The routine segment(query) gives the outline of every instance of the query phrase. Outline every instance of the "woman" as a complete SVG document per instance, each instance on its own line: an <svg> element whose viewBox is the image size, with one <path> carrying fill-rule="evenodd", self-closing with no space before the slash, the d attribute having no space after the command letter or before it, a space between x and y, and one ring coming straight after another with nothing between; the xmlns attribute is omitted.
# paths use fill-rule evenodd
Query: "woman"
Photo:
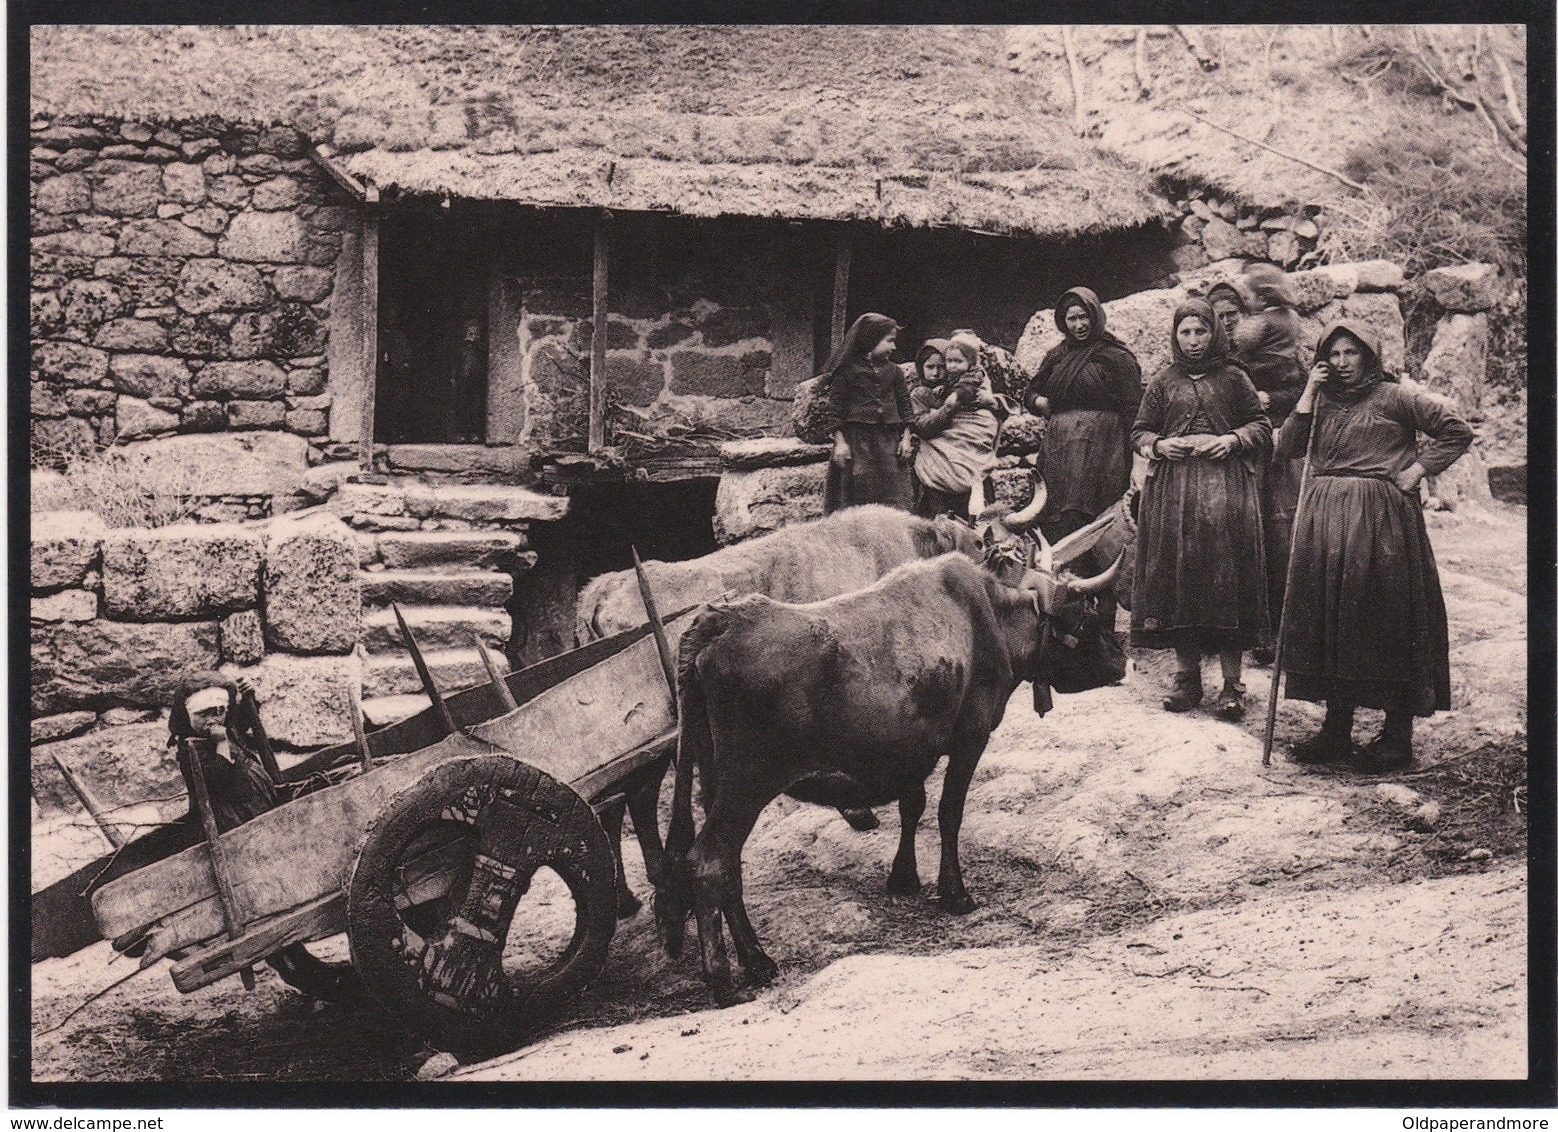
<svg viewBox="0 0 1558 1132"><path fill-rule="evenodd" d="M1131 644L1145 648L1173 648L1178 665L1172 692L1163 700L1164 709L1178 713L1194 708L1203 698L1200 667L1204 651L1220 655L1224 684L1215 706L1217 717L1233 721L1243 717L1242 653L1268 629L1256 467L1271 445L1270 427L1248 376L1230 361L1226 337L1209 303L1191 298L1175 311L1172 327L1174 362L1152 378L1143 397L1132 434L1136 449L1150 460L1141 501L1132 610Z"/></svg>
<svg viewBox="0 0 1558 1132"><path fill-rule="evenodd" d="M1291 757L1299 763L1339 762L1350 758L1354 708L1364 706L1385 711L1384 728L1362 753L1357 766L1375 774L1411 765L1413 716L1450 708L1447 615L1418 497L1418 486L1425 475L1439 475L1470 448L1473 430L1439 399L1395 383L1384 374L1378 340L1363 325L1343 319L1329 327L1321 338L1305 390L1279 440L1281 454L1293 458L1311 452L1309 478L1293 539L1293 575L1283 660L1287 697L1326 703L1327 711L1320 733L1294 746ZM1419 448L1417 433L1425 434L1430 442Z"/></svg>
<svg viewBox="0 0 1558 1132"><path fill-rule="evenodd" d="M1236 358L1250 376L1274 430L1281 429L1304 387L1304 370L1298 356L1299 317L1289 279L1273 265L1256 263L1245 268L1244 280L1251 293L1253 313L1241 319L1232 340ZM1268 606L1273 632L1280 622L1293 520L1302 472L1300 460L1274 456L1263 466L1261 496L1267 566ZM1253 651L1257 663L1270 664L1273 655L1267 641Z"/></svg>
<svg viewBox="0 0 1558 1132"><path fill-rule="evenodd" d="M1225 281L1217 284L1209 290L1206 297L1230 342L1236 345L1235 334L1238 325L1249 313L1249 303L1235 282Z"/></svg>
<svg viewBox="0 0 1558 1132"><path fill-rule="evenodd" d="M976 488L983 501L983 481L994 466L1003 408L979 362L979 342L959 335L950 340L930 339L920 351L915 363L921 380L911 392L913 431L921 438L913 465L919 491L914 513L929 518L950 512L969 521Z"/></svg>
<svg viewBox="0 0 1558 1132"><path fill-rule="evenodd" d="M909 464L912 453L909 424L914 414L902 370L890 360L896 347L897 323L882 314L866 313L855 321L824 371L830 375L829 398L835 440L825 489L824 512L829 514L844 508L873 502L909 511L913 505L912 477Z"/></svg>
<svg viewBox="0 0 1558 1132"><path fill-rule="evenodd" d="M1066 338L1046 354L1022 399L1029 412L1049 418L1043 438L1042 469L1049 496L1039 523L1051 543L1087 524L1120 499L1131 482L1130 428L1142 398L1142 375L1136 358L1120 340L1108 332L1104 310L1093 290L1078 286L1065 293L1055 310L1055 324Z"/></svg>

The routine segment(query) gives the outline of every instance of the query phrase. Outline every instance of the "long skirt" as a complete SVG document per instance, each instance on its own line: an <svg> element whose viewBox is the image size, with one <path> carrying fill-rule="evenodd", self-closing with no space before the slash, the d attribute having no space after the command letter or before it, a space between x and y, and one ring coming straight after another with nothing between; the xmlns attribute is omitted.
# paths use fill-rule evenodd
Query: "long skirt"
<svg viewBox="0 0 1558 1132"><path fill-rule="evenodd" d="M1292 534L1292 526L1297 504L1304 461L1303 457L1288 459L1273 455L1263 462L1261 499L1268 582L1268 609L1273 635L1281 617Z"/></svg>
<svg viewBox="0 0 1558 1132"><path fill-rule="evenodd" d="M1088 523L1121 498L1130 483L1131 461L1129 432L1131 422L1116 412L1096 410L1066 410L1055 413L1046 424L1043 443L1042 469L1048 496L1040 521L1047 538L1055 539Z"/></svg>
<svg viewBox="0 0 1558 1132"><path fill-rule="evenodd" d="M824 513L829 514L848 507L876 503L907 511L913 509L914 499L912 463L898 458L897 449L903 433L903 426L845 423L842 430L852 454L852 461L845 467L830 463L825 484Z"/></svg>
<svg viewBox="0 0 1558 1132"><path fill-rule="evenodd" d="M1318 477L1310 479L1292 541L1294 584L1288 596L1288 620L1283 660L1288 698L1411 711L1424 716L1450 707L1447 617L1436 565L1418 500L1381 478Z"/></svg>
<svg viewBox="0 0 1558 1132"><path fill-rule="evenodd" d="M1258 643L1269 627L1258 474L1239 458L1217 460L1190 458L1155 462L1142 495L1138 525L1131 625L1131 645L1146 648L1197 648L1210 652L1228 648L1246 649Z"/></svg>

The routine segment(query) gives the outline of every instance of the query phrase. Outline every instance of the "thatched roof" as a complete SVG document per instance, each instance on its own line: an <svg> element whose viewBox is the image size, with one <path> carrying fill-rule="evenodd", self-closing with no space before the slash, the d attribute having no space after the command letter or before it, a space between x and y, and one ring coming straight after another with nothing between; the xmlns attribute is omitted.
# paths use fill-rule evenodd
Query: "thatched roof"
<svg viewBox="0 0 1558 1132"><path fill-rule="evenodd" d="M949 226L1013 233L1069 235L1135 226L1160 214L1147 177L1071 131L1069 96L1008 67L1005 31L986 27L358 27L172 28L118 27L37 27L33 29L33 111L46 115L135 115L164 121L211 115L237 122L294 124L337 152L348 171L382 188L554 206L578 206Z"/></svg>

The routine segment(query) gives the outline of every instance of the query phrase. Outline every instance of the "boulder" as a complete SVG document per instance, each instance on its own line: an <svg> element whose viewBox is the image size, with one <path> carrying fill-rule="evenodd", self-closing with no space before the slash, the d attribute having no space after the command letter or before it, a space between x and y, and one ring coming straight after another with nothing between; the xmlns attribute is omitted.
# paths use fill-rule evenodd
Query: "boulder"
<svg viewBox="0 0 1558 1132"><path fill-rule="evenodd" d="M721 476L717 491L713 524L717 542L727 545L795 523L821 516L827 463L793 467L764 468L747 471L728 472Z"/></svg>
<svg viewBox="0 0 1558 1132"><path fill-rule="evenodd" d="M158 322L129 318L118 318L105 323L94 336L93 343L98 348L117 351L129 351L141 354L154 353L167 349L168 338L165 328Z"/></svg>
<svg viewBox="0 0 1558 1132"><path fill-rule="evenodd" d="M33 513L32 518L31 547L31 586L34 591L43 591L78 585L98 558L105 529L102 519L94 513L86 511L53 511Z"/></svg>
<svg viewBox="0 0 1558 1132"><path fill-rule="evenodd" d="M159 409L140 399L128 396L121 396L116 403L115 420L116 435L121 440L137 440L177 431L180 423L179 414Z"/></svg>
<svg viewBox="0 0 1558 1132"><path fill-rule="evenodd" d="M185 524L152 529L126 529L107 532L103 540L103 587L107 616L128 621L148 621L179 617L206 616L254 607L258 602L262 543L256 532L236 525L205 525Z"/></svg>
<svg viewBox="0 0 1558 1132"><path fill-rule="evenodd" d="M724 468L731 470L747 470L766 467L779 467L809 464L827 460L832 448L827 444L809 444L795 437L769 437L728 442L720 445L719 452Z"/></svg>
<svg viewBox="0 0 1558 1132"><path fill-rule="evenodd" d="M804 442L814 444L832 444L832 411L824 387L827 383L825 376L819 376L799 383L796 387L791 412L794 435Z"/></svg>
<svg viewBox="0 0 1558 1132"><path fill-rule="evenodd" d="M1450 311L1473 312L1488 310L1498 303L1503 291L1497 265L1484 263L1470 263L1436 268L1426 273L1425 282L1430 293L1439 305Z"/></svg>
<svg viewBox="0 0 1558 1132"><path fill-rule="evenodd" d="M1221 259L1244 254L1246 246L1245 236L1236 226L1219 217L1214 216L1206 222L1201 234L1201 242L1207 256L1212 260Z"/></svg>
<svg viewBox="0 0 1558 1132"><path fill-rule="evenodd" d="M1006 419L1001 430L998 450L1000 455L1025 455L1041 451L1045 425L1044 419L1025 412L1019 412Z"/></svg>
<svg viewBox="0 0 1558 1132"><path fill-rule="evenodd" d="M1331 302L1352 295L1358 288L1358 274L1355 264L1324 265L1311 270L1290 273L1288 279L1295 296L1299 313L1306 314L1321 309Z"/></svg>
<svg viewBox="0 0 1558 1132"><path fill-rule="evenodd" d="M258 663L265 654L264 632L259 613L255 610L243 610L225 616L220 623L220 647L223 663L244 665Z"/></svg>
<svg viewBox="0 0 1558 1132"><path fill-rule="evenodd" d="M1486 380L1489 343L1489 316L1484 311L1473 314L1455 313L1446 315L1438 321L1431 347L1423 365L1423 376L1429 386L1451 398L1463 412L1474 412L1480 409Z"/></svg>
<svg viewBox="0 0 1558 1132"><path fill-rule="evenodd" d="M356 544L349 529L336 516L317 512L299 520L275 520L265 551L266 601L266 643L275 650L306 654L350 652L357 644L361 629L361 586L358 573Z"/></svg>
<svg viewBox="0 0 1558 1132"><path fill-rule="evenodd" d="M1400 291L1405 285L1405 277L1402 268L1393 262L1385 260L1369 260L1348 264L1357 275L1357 291Z"/></svg>
<svg viewBox="0 0 1558 1132"><path fill-rule="evenodd" d="M277 268L271 282L282 300L296 300L316 303L330 293L333 283L332 273L325 269L304 266Z"/></svg>
<svg viewBox="0 0 1558 1132"><path fill-rule="evenodd" d="M359 659L355 653L344 656L313 657L272 654L255 666L236 670L253 681L267 733L274 742L297 748L321 747L351 739L350 707L359 694L361 676Z"/></svg>
<svg viewBox="0 0 1558 1132"><path fill-rule="evenodd" d="M154 707L166 706L175 694L198 680L213 679L219 660L217 624L210 622L132 624L99 619L88 622L67 622L31 627L31 712L40 715L125 704Z"/></svg>
<svg viewBox="0 0 1558 1132"><path fill-rule="evenodd" d="M30 619L33 623L70 621L74 622L94 620L97 615L97 594L88 590L70 589L31 599Z"/></svg>
<svg viewBox="0 0 1558 1132"><path fill-rule="evenodd" d="M285 424L287 410L284 402L279 400L256 401L238 400L227 403L228 426L234 430L259 429L279 429Z"/></svg>
<svg viewBox="0 0 1558 1132"><path fill-rule="evenodd" d="M125 256L186 257L213 255L216 242L210 237L194 230L178 221L170 219L142 219L127 222L120 231L117 244L119 254Z"/></svg>
<svg viewBox="0 0 1558 1132"><path fill-rule="evenodd" d="M98 729L82 736L33 748L31 760L31 791L44 811L81 812L82 806L56 766L55 757L71 768L106 808L127 806L155 798L168 798L184 794L184 787L173 750L168 747L168 727L159 720ZM138 831L125 829L126 836L135 836ZM92 820L83 813L82 821Z"/></svg>
<svg viewBox="0 0 1558 1132"><path fill-rule="evenodd" d="M164 194L172 200L188 205L200 204L206 197L205 174L198 164L175 162L163 167L161 176Z"/></svg>
<svg viewBox="0 0 1558 1132"><path fill-rule="evenodd" d="M149 461L168 460L197 465L202 469L202 493L214 496L239 495L249 496L293 493L308 471L307 458L308 442L303 438L279 431L187 435L149 441L135 446L135 456Z"/></svg>
<svg viewBox="0 0 1558 1132"><path fill-rule="evenodd" d="M32 370L36 378L79 388L90 388L95 386L109 374L109 355L102 350L74 343L53 341L39 344L32 351Z"/></svg>
<svg viewBox="0 0 1558 1132"><path fill-rule="evenodd" d="M98 717L97 713L89 711L74 711L36 718L31 721L31 743L36 744L53 742L78 735L95 725Z"/></svg>

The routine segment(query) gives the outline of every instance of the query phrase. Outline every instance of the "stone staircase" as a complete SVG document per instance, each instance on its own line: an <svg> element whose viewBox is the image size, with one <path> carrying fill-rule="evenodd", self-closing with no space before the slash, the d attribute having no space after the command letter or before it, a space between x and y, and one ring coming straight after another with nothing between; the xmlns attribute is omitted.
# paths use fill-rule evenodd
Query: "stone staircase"
<svg viewBox="0 0 1558 1132"><path fill-rule="evenodd" d="M342 481L330 505L359 535L363 610L361 639L363 710L370 724L379 725L407 717L428 704L390 604L398 604L440 691L453 691L488 679L475 642L482 641L500 660L513 628L507 608L515 574L534 565L535 554L528 549L529 523L561 519L569 501L515 486L427 483L420 479L375 475Z"/></svg>

